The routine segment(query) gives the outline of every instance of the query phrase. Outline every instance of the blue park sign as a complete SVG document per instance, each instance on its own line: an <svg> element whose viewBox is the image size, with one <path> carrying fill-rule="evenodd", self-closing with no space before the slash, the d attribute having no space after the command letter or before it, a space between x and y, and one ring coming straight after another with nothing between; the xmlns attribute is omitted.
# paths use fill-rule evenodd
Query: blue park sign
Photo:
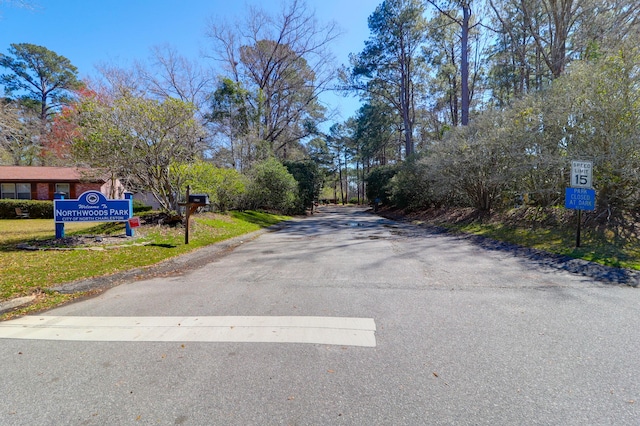
<svg viewBox="0 0 640 426"><path fill-rule="evenodd" d="M581 188L566 188L565 197L565 208L569 209L582 210L595 210L595 190L591 189Z"/></svg>
<svg viewBox="0 0 640 426"><path fill-rule="evenodd" d="M130 227L128 222L133 214L132 194L124 194L128 199L107 199L101 192L92 190L82 193L78 199L72 200L68 200L56 197L54 200L54 220L56 224L56 238L64 238L64 224L71 222L126 222L127 236L133 236L133 231Z"/></svg>

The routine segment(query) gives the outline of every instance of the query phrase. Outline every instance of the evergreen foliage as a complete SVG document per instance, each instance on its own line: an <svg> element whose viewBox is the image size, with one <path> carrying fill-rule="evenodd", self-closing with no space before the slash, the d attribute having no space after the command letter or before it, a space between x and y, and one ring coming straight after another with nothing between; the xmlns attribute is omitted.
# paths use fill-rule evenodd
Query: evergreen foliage
<svg viewBox="0 0 640 426"><path fill-rule="evenodd" d="M259 209L268 210L273 210L286 213L292 211L295 207L298 194L298 183L283 164L274 158L271 158L255 165L253 169L249 172L249 182L246 195L245 204L245 208L253 210Z"/></svg>
<svg viewBox="0 0 640 426"><path fill-rule="evenodd" d="M284 165L292 176L296 179L298 186L298 195L296 205L294 209L296 214L304 214L306 209L313 211L314 203L318 200L324 181L324 173L317 163L310 160L296 162L285 162Z"/></svg>

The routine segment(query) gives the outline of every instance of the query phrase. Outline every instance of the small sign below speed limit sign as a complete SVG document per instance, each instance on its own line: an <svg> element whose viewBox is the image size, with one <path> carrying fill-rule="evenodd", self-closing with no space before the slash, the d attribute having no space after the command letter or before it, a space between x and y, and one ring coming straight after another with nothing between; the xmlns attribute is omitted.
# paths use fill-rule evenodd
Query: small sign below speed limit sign
<svg viewBox="0 0 640 426"><path fill-rule="evenodd" d="M574 160L571 164L571 181L570 186L576 188L592 188L592 169L593 169L591 161L578 161Z"/></svg>

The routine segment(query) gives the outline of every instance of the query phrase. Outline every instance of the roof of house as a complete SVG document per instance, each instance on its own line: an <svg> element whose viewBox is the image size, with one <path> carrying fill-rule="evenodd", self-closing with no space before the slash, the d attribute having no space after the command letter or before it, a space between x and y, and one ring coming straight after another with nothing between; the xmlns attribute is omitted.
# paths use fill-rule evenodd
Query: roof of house
<svg viewBox="0 0 640 426"><path fill-rule="evenodd" d="M105 182L105 178L96 178L93 170L71 167L51 167L29 166L0 166L0 181L9 182Z"/></svg>

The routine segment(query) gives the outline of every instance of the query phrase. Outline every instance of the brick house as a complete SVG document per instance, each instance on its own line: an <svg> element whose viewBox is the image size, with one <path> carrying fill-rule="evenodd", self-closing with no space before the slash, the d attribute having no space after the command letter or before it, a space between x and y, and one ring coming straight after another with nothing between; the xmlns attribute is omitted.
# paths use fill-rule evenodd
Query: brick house
<svg viewBox="0 0 640 426"><path fill-rule="evenodd" d="M25 166L0 166L0 199L49 200L53 200L55 192L62 192L66 194L65 198L75 199L84 192L90 190L95 190L99 191L109 198L123 198L124 189L118 180L113 186L109 179L91 177L93 170L70 167L47 167Z"/></svg>

